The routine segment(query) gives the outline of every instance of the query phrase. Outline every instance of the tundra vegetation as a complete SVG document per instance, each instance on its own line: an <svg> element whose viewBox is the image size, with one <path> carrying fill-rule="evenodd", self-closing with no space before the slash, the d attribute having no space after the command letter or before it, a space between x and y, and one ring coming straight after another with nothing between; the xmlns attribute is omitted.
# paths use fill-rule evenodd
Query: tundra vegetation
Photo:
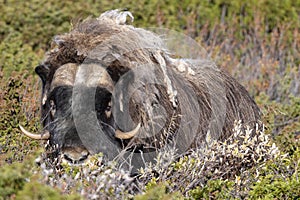
<svg viewBox="0 0 300 200"><path fill-rule="evenodd" d="M126 198L143 199L236 199L244 198L251 199L295 199L300 198L299 164L300 160L299 138L300 132L300 20L300 0L275 1L267 0L237 1L213 0L201 1L139 1L139 4L128 0L112 1L40 1L36 0L24 1L4 1L0 1L0 48L1 52L0 67L0 131L0 199L107 199L111 198L120 199ZM238 123L229 138L222 142L213 142L210 149L200 149L173 162L168 159L173 156L172 151L158 156L157 163L142 169L139 176L134 179L125 171L119 168L112 162L104 163L101 154L93 156L88 162L81 166L58 165L50 161L37 159L44 150L44 142L34 141L21 134L18 126L20 122L34 133L41 129L39 118L39 78L34 73L34 67L38 65L47 50L51 48L52 36L69 31L75 22L90 15L97 17L104 11L118 8L127 8L135 15L135 27L160 27L172 29L183 33L193 38L204 48L219 67L227 71L245 86L257 103L263 113L264 131L257 130L256 138L249 138L250 130L242 130Z"/></svg>

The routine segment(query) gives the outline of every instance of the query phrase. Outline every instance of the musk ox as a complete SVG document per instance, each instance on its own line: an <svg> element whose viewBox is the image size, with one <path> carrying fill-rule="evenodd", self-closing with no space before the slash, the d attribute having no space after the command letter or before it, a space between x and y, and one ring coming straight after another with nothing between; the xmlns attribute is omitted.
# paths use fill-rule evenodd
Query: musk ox
<svg viewBox="0 0 300 200"><path fill-rule="evenodd" d="M260 121L260 113L259 108L242 85L208 59L188 59L175 56L166 46L162 36L147 30L135 27L126 24L127 18L134 19L130 12L107 11L98 18L88 18L75 25L70 32L56 36L54 40L55 48L48 52L45 59L35 70L42 81L41 116L41 122L44 128L41 134L33 134L21 127L22 131L30 137L37 139L47 139L57 154L72 163L77 163L83 161L91 154L102 152L110 159L116 158L122 153L134 159L133 154L145 161L148 154L162 150L173 148L180 154L184 153L190 149L203 147L212 139L222 140L231 134L235 121L240 121L246 126L253 128ZM148 156L149 161L153 160L153 156Z"/></svg>

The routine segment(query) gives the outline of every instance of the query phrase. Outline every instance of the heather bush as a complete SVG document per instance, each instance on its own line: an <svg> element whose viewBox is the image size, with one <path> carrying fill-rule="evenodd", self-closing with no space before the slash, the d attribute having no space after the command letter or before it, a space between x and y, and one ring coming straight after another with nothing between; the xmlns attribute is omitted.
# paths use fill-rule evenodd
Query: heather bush
<svg viewBox="0 0 300 200"><path fill-rule="evenodd" d="M172 160L175 154L173 150L163 152L156 157L156 163L152 163L146 164L146 167L141 169L138 175L132 177L128 171L124 171L116 162L110 162L106 161L102 154L95 155L82 165L75 166L67 164L59 159L54 161L49 159L44 152L35 162L40 166L30 170L32 174L37 174L35 180L39 182L60 190L64 194L81 194L84 199L129 199L134 197L138 199L181 199L186 198L195 199L232 199L236 198L241 199L247 198L251 199L277 197L288 199L292 199L299 198L300 190L298 178L299 174L299 164L300 153L299 148L295 150L292 156L280 151L271 138L262 131L258 130L242 129L241 124L237 123L232 136L222 142L213 140L209 140L209 145L205 148L195 150L177 160ZM256 131L256 137L250 137L252 131ZM43 187L39 185L36 187Z"/></svg>
<svg viewBox="0 0 300 200"><path fill-rule="evenodd" d="M5 82L1 82L0 99L0 146L0 155L1 159L0 164L6 162L10 163L16 161L22 161L24 156L31 153L37 149L42 144L41 142L33 141L26 137L22 135L19 129L19 124L25 125L29 127L34 131L38 131L39 125L38 112L39 114L38 108L39 104L38 97L38 84L33 83L33 78L25 72L26 75L21 75L16 73L10 78Z"/></svg>
<svg viewBox="0 0 300 200"><path fill-rule="evenodd" d="M3 166L0 170L0 189L1 199L7 198L15 194L24 187L25 181L26 183L26 178L28 178L30 174L29 170L31 169L25 166L18 163L14 163L13 165L7 165Z"/></svg>

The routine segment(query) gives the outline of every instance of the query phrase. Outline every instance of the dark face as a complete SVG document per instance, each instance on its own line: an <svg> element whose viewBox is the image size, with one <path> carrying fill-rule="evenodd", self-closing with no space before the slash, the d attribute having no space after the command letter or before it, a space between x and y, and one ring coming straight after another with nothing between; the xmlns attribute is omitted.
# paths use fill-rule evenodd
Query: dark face
<svg viewBox="0 0 300 200"><path fill-rule="evenodd" d="M48 96L47 100L43 106L42 112L44 113L44 119L43 123L45 128L50 132L50 146L58 147L59 151L63 153L64 158L70 162L79 162L84 159L88 156L88 152L83 144L79 134L78 133L74 122L72 110L72 100L73 86L60 86L53 89ZM86 88L95 90L95 106L93 110L85 110L88 112L95 112L98 121L101 128L106 135L110 137L114 135L114 121L111 114L111 94L104 88Z"/></svg>
<svg viewBox="0 0 300 200"><path fill-rule="evenodd" d="M49 131L50 135L49 141L50 147L54 147L55 151L63 156L68 161L72 163L77 163L86 159L89 153L90 153L82 141L83 137L78 132L74 118L74 115L72 107L72 101L74 89L74 79L77 65L73 64L65 66L66 70L62 69L61 72L54 74L50 82L47 78L49 78L49 74L44 66L38 66L36 70L43 82L42 107L41 105L42 117L42 123L45 130ZM80 105L84 111L82 114L82 121L86 120L85 113L93 113L97 118L98 124L105 135L109 138L114 137L115 130L115 126L111 111L111 94L105 86L94 86L90 87L88 85L82 86L85 92L92 91L93 96L88 97L88 99L94 98L92 102L95 105L91 106L88 102L83 101ZM106 81L110 84L110 78ZM71 71L73 67L74 72Z"/></svg>

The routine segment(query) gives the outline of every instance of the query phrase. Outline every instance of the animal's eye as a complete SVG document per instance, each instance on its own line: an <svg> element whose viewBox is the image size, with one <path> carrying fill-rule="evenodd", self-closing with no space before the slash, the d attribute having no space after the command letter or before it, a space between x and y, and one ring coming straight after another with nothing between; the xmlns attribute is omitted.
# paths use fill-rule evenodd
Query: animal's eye
<svg viewBox="0 0 300 200"><path fill-rule="evenodd" d="M111 114L111 108L112 104L111 101L110 101L107 106L105 110L106 117L109 118L110 118Z"/></svg>
<svg viewBox="0 0 300 200"><path fill-rule="evenodd" d="M51 100L49 101L50 107L50 113L52 117L54 117L56 110L56 106L53 100Z"/></svg>
<svg viewBox="0 0 300 200"><path fill-rule="evenodd" d="M111 111L111 107L112 106L108 105L105 110L106 112Z"/></svg>

